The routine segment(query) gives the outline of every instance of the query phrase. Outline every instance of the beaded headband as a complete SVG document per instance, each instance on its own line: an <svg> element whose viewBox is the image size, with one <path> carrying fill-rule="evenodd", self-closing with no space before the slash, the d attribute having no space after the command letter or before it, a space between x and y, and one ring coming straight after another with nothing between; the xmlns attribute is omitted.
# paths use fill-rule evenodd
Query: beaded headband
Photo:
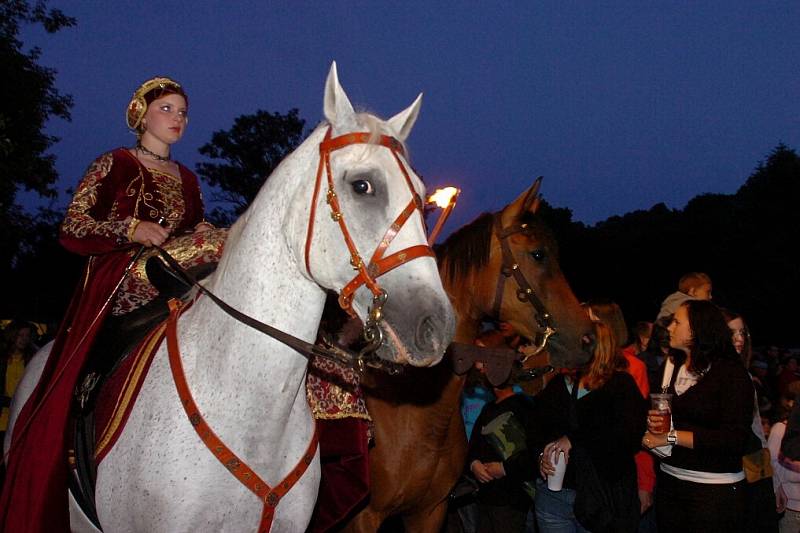
<svg viewBox="0 0 800 533"><path fill-rule="evenodd" d="M127 107L126 114L126 122L129 129L137 131L146 113L148 106L145 96L150 92L159 88L164 89L168 87L175 89L177 93L183 95L184 92L180 84L169 78L165 77L155 77L144 82L134 93Z"/></svg>

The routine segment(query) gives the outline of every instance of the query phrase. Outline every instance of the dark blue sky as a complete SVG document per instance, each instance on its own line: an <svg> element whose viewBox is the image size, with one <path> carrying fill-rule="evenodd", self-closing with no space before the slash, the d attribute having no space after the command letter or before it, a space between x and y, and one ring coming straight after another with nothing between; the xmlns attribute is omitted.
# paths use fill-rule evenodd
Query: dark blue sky
<svg viewBox="0 0 800 533"><path fill-rule="evenodd" d="M311 127L321 119L323 83L332 59L338 62L340 79L354 104L388 117L408 106L420 91L425 93L421 115L409 141L413 163L430 185L454 184L464 189L448 230L512 200L536 175L544 175L543 195L552 205L571 208L576 219L589 223L661 202L680 208L692 197L705 192L733 193L778 142L800 149L800 1L649 2L645 1L579 2L311 2L126 0L112 2L51 0L49 5L77 18L78 25L51 36L30 28L23 33L24 44L42 47L41 64L58 69L57 86L75 99L72 122L53 121L49 130L63 139L53 148L63 187L74 186L88 163L102 151L134 142L124 125L124 109L135 86L152 75L170 75L185 84L191 100L189 131L172 154L192 168L200 158L197 150L218 129L228 129L236 116L261 109L284 112L295 106Z"/></svg>

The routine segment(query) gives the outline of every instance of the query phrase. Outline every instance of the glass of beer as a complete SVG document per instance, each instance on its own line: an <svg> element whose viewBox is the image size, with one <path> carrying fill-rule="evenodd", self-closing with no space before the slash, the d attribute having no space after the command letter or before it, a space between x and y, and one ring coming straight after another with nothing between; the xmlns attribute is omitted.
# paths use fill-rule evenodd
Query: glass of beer
<svg viewBox="0 0 800 533"><path fill-rule="evenodd" d="M655 434L661 434L666 433L670 430L671 424L671 408L672 394L668 393L650 393L651 403L651 410L659 412L650 415L651 423L651 432Z"/></svg>

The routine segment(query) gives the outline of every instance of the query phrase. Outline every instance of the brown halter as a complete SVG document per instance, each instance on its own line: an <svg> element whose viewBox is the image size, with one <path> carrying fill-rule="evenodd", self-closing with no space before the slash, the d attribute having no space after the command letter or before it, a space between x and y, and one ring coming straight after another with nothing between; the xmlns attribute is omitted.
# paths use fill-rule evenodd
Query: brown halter
<svg viewBox="0 0 800 533"><path fill-rule="evenodd" d="M531 233L528 224L514 224L503 229L500 213L494 215L494 233L501 246L502 258L501 273L498 280L492 315L500 321L500 312L506 280L512 275L518 286L516 293L518 300L530 303L534 310L534 315L542 336L542 341L535 351L524 357L523 362L528 358L539 353L544 350L549 339L556 331L552 324L552 317L547 309L521 271L507 240L512 235L518 233Z"/></svg>
<svg viewBox="0 0 800 533"><path fill-rule="evenodd" d="M350 255L350 264L358 272L353 279L342 288L339 298L339 305L352 316L352 299L357 289L365 284L373 294L373 304L365 328L365 335L368 341L379 342L380 330L375 325L381 320L382 311L387 295L376 280L380 276L414 259L421 257L435 257L434 252L429 245L423 244L411 246L386 257L384 255L390 244L414 212L418 209L422 217L422 201L415 190L407 169L399 155L405 156L402 144L393 137L383 135L375 139L371 133L365 132L349 133L333 138L331 126L319 146L320 157L311 204L305 249L305 264L308 274L313 276L310 269L310 252L317 201L321 187L323 168L327 177L327 187L326 199L331 211L331 218L338 223ZM390 149L404 177L412 197L408 204L398 216L387 230L370 259L369 263L365 265L347 227L335 190L330 161L331 152L353 144L368 144L373 143Z"/></svg>

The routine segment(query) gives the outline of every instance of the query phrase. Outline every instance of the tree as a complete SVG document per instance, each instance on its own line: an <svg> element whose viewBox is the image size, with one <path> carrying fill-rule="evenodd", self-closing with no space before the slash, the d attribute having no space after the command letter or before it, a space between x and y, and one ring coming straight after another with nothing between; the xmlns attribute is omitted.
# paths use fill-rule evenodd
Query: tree
<svg viewBox="0 0 800 533"><path fill-rule="evenodd" d="M6 80L0 85L0 179L0 226L3 230L0 240L0 276L6 276L19 257L30 228L37 221L17 203L17 193L21 189L35 192L44 197L56 197L54 185L57 175L54 164L55 158L46 152L58 139L45 133L44 128L51 116L70 121L71 96L59 94L55 86L56 70L38 65L40 50L35 47L26 53L18 36L21 24L40 24L50 33L75 25L75 19L67 16L57 9L46 9L46 0L39 0L32 6L26 0L4 0L0 5L0 79Z"/></svg>
<svg viewBox="0 0 800 533"><path fill-rule="evenodd" d="M212 141L199 148L200 154L212 159L223 160L223 163L203 162L197 164L196 169L201 178L222 191L213 199L231 204L233 210L215 208L211 214L212 221L227 225L247 208L271 173L284 158L299 145L304 136L305 121L298 116L298 110L294 107L286 115L258 110L255 114L238 116L230 130L213 132Z"/></svg>

